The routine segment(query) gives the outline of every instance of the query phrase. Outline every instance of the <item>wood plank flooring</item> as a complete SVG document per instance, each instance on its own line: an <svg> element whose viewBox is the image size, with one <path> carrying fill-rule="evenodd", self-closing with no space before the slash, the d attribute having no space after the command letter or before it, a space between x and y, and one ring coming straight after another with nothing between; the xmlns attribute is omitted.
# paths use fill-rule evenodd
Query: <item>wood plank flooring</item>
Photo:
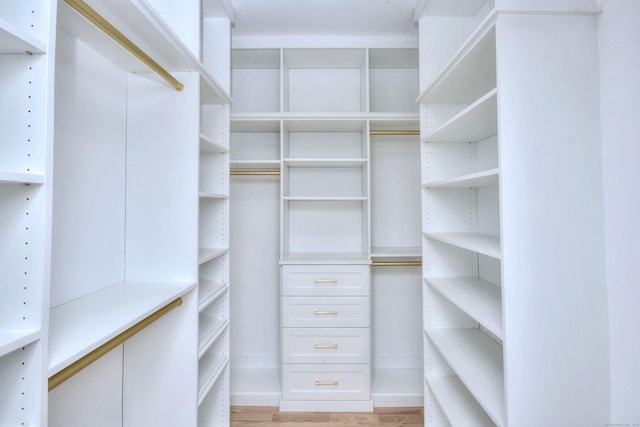
<svg viewBox="0 0 640 427"><path fill-rule="evenodd" d="M287 412L279 412L278 407L231 407L231 427L252 427L256 426L289 427L299 426L318 427L338 426L343 427L381 426L388 427L410 427L423 426L423 408L375 408L374 413L333 413L317 412L309 413Z"/></svg>

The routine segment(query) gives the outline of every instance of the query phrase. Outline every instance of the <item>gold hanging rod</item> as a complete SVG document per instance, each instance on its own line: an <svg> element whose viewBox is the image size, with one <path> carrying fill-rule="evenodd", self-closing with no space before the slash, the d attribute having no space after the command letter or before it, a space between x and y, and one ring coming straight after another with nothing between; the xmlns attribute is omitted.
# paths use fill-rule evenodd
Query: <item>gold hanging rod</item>
<svg viewBox="0 0 640 427"><path fill-rule="evenodd" d="M420 135L420 131L418 130L370 130L370 135L374 136L377 135L404 135L402 136L409 135Z"/></svg>
<svg viewBox="0 0 640 427"><path fill-rule="evenodd" d="M245 170L239 169L241 170L232 170L230 171L230 175L242 175L247 176L268 175L280 175L280 171L278 170L248 170L250 169Z"/></svg>
<svg viewBox="0 0 640 427"><path fill-rule="evenodd" d="M112 350L175 308L181 305L183 301L182 298L178 298L161 308L134 325L81 358L65 368L53 375L48 380L48 390L51 391L64 382L87 367Z"/></svg>
<svg viewBox="0 0 640 427"><path fill-rule="evenodd" d="M137 58L148 67L159 75L177 90L182 92L184 85L163 68L110 23L82 0L64 0L73 8L88 20Z"/></svg>
<svg viewBox="0 0 640 427"><path fill-rule="evenodd" d="M371 266L375 267L384 266L382 267L392 266L396 267L397 266L422 266L422 261L375 261L371 263Z"/></svg>

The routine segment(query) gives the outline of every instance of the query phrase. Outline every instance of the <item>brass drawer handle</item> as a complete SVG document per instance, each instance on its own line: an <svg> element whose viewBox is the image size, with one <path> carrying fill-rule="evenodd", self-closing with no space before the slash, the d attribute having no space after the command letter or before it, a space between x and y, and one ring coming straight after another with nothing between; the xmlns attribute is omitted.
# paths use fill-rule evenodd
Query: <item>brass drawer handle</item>
<svg viewBox="0 0 640 427"><path fill-rule="evenodd" d="M314 348L317 349L337 349L339 345L335 344L323 345L324 344L314 344Z"/></svg>
<svg viewBox="0 0 640 427"><path fill-rule="evenodd" d="M314 384L319 386L328 385L333 386L337 386L338 384L338 380L328 381L320 381L319 379L315 379Z"/></svg>
<svg viewBox="0 0 640 427"><path fill-rule="evenodd" d="M317 284L322 284L337 283L338 280L336 279L314 279L314 283Z"/></svg>
<svg viewBox="0 0 640 427"><path fill-rule="evenodd" d="M314 313L316 315L337 315L338 313L338 311L337 310L327 311L315 310Z"/></svg>

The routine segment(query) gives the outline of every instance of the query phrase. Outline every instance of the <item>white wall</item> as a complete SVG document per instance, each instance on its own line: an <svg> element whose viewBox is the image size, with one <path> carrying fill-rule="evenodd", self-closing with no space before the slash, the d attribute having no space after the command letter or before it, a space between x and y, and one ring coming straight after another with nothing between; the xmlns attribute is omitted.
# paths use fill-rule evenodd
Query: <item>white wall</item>
<svg viewBox="0 0 640 427"><path fill-rule="evenodd" d="M599 38L601 85L602 148L605 213L607 283L608 287L610 330L611 423L640 423L640 334L637 329L640 324L640 283L637 279L637 266L640 260L640 222L637 217L640 206L640 109L638 105L640 98L640 15L640 0L599 0L603 10L599 20Z"/></svg>

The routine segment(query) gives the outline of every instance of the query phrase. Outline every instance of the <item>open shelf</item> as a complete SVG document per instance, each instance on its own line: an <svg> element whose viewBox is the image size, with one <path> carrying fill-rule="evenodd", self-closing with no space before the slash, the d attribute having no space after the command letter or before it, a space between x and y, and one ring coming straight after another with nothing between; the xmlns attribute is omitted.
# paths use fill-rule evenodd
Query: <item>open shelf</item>
<svg viewBox="0 0 640 427"><path fill-rule="evenodd" d="M22 347L32 343L40 338L40 331L31 329L0 329L0 358Z"/></svg>
<svg viewBox="0 0 640 427"><path fill-rule="evenodd" d="M131 282L123 282L100 291L52 308L50 312L50 338L48 375L53 375L164 306L168 303L185 294L195 287L195 283Z"/></svg>
<svg viewBox="0 0 640 427"><path fill-rule="evenodd" d="M495 427L495 425L487 415L486 413L456 376L432 376L427 378L427 384L444 413L451 426L480 427Z"/></svg>
<svg viewBox="0 0 640 427"><path fill-rule="evenodd" d="M424 234L427 238L486 255L497 259L501 259L500 239L496 236L473 232L429 232Z"/></svg>
<svg viewBox="0 0 640 427"><path fill-rule="evenodd" d="M47 51L47 45L44 41L40 40L12 23L0 17L0 54L13 54L36 53L43 53Z"/></svg>
<svg viewBox="0 0 640 427"><path fill-rule="evenodd" d="M228 252L228 248L200 248L198 256L198 263L201 265L205 263L221 256Z"/></svg>
<svg viewBox="0 0 640 427"><path fill-rule="evenodd" d="M225 281L221 282L205 279L201 277L199 280L199 302L198 307L200 312L214 301L223 295L229 288L229 283Z"/></svg>
<svg viewBox="0 0 640 427"><path fill-rule="evenodd" d="M199 139L200 137L200 151L202 152L221 153L225 153L229 152L229 148L218 142L213 140L205 135L201 133Z"/></svg>
<svg viewBox="0 0 640 427"><path fill-rule="evenodd" d="M44 184L44 175L40 174L28 173L20 173L4 171L0 171L0 184L6 183L7 184L13 183L22 184Z"/></svg>
<svg viewBox="0 0 640 427"><path fill-rule="evenodd" d="M390 260L417 260L421 259L422 255L422 247L371 247L371 259Z"/></svg>
<svg viewBox="0 0 640 427"><path fill-rule="evenodd" d="M487 281L480 278L470 277L454 277L450 278L440 277L427 277L425 280L430 286L466 313L485 327L492 333L501 339L503 338L501 292L499 287Z"/></svg>
<svg viewBox="0 0 640 427"><path fill-rule="evenodd" d="M429 182L424 185L425 188L475 188L489 186L498 185L499 181L499 168L494 168L492 169L468 174L448 179Z"/></svg>
<svg viewBox="0 0 640 427"><path fill-rule="evenodd" d="M202 358L206 352L210 349L213 344L224 332L228 330L229 323L229 319L222 320L202 314L200 315L199 330L199 343L198 358Z"/></svg>
<svg viewBox="0 0 640 427"><path fill-rule="evenodd" d="M502 347L478 329L427 329L426 333L428 338L435 346L461 381L495 423L499 426L504 426L504 383ZM469 355L474 355L470 359Z"/></svg>
<svg viewBox="0 0 640 427"><path fill-rule="evenodd" d="M200 192L198 196L202 199L228 199L229 195L228 194L214 193L204 192Z"/></svg>
<svg viewBox="0 0 640 427"><path fill-rule="evenodd" d="M222 375L229 363L229 355L214 358L205 366L200 366L201 376L199 380L198 393L198 406L201 404L218 379Z"/></svg>

